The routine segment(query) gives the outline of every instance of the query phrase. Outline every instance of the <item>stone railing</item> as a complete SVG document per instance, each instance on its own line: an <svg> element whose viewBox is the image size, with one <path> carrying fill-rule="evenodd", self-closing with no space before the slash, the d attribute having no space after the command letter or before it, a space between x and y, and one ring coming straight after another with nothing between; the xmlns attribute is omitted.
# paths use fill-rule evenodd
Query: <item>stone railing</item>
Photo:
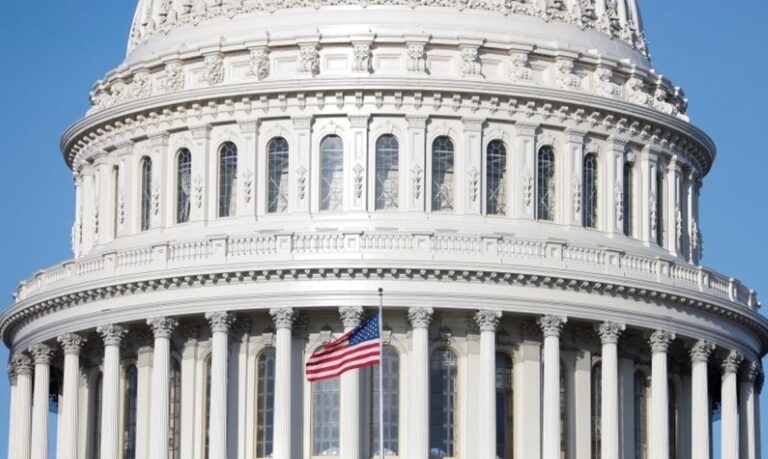
<svg viewBox="0 0 768 459"><path fill-rule="evenodd" d="M222 236L193 241L171 242L107 253L63 263L50 269L38 272L35 276L19 284L16 300L21 301L50 290L122 276L176 270L190 270L246 263L283 265L287 262L315 261L321 259L356 263L362 260L379 261L450 263L458 269L522 269L535 273L555 273L582 276L592 275L643 282L650 282L709 295L756 311L760 306L756 292L747 288L738 280L726 277L708 269L669 259L632 254L609 248L576 245L557 240L540 240L503 236L453 233L414 232L317 232L313 233L284 233L243 236Z"/></svg>

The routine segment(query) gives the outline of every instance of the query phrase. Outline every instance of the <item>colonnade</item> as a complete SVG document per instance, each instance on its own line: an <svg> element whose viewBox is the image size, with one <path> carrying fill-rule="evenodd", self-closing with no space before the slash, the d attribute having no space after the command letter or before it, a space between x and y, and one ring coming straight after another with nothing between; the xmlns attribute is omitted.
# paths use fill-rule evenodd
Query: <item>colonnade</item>
<svg viewBox="0 0 768 459"><path fill-rule="evenodd" d="M690 394L691 457L698 459L713 457L710 450L711 404L708 385L711 366L720 363L722 428L722 459L759 459L759 409L757 400L762 380L759 362L746 361L738 350L718 350L719 362L714 362L715 346L704 340L696 340L689 350L691 387ZM11 380L11 409L9 459L48 459L48 417L50 376L54 346L50 343L38 343L23 352L15 352L8 367ZM410 361L411 429L403 457L425 459L429 456L429 329L433 315L433 308L409 308L411 351ZM537 323L543 338L541 394L541 459L561 459L560 404L560 335L567 322L567 317L548 315L539 318ZM274 458L289 459L297 456L292 450L292 385L301 378L292 373L292 328L298 312L291 308L270 309L275 331ZM480 372L474 380L480 408L478 445L472 454L476 459L496 459L496 331L503 314L496 310L480 310L474 316L479 332ZM601 347L600 458L620 458L620 396L618 342L626 327L622 324L606 322L594 325ZM153 371L151 375L150 442L151 459L168 459L171 336L179 324L173 317L161 317L147 320L154 337ZM209 459L227 459L227 390L229 330L236 317L228 312L211 312L205 316L211 328L211 356L209 444ZM128 330L121 324L107 324L96 329L104 343L100 438L100 458L119 459L120 455L119 433L120 423L120 344ZM669 459L668 352L677 335L666 330L655 330L647 337L651 358L650 459ZM78 459L78 419L82 415L78 401L79 359L86 337L76 333L65 333L57 339L64 356L57 459ZM355 372L342 377L340 459L360 458L363 433L359 424L361 380ZM358 325L363 315L363 308L345 306L340 312L346 331Z"/></svg>

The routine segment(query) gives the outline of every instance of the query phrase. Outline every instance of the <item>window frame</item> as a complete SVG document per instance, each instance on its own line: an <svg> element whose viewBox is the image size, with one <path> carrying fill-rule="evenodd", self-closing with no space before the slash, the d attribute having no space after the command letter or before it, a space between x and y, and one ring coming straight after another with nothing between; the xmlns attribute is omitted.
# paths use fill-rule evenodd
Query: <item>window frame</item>
<svg viewBox="0 0 768 459"><path fill-rule="evenodd" d="M217 186L216 215L218 219L224 219L236 217L238 209L237 202L238 198L237 194L238 180L239 156L239 149L234 141L229 140L221 143L217 150ZM232 169L232 173L228 176L229 182L225 191L224 176L224 159L229 159L233 162L234 166L227 164L226 166ZM224 158L225 148L231 146L235 149L232 155ZM221 211L226 203L226 215ZM225 196L228 197L225 201Z"/></svg>
<svg viewBox="0 0 768 459"><path fill-rule="evenodd" d="M460 354L455 348L444 345L440 345L430 350L429 358L428 362L429 366L429 412L430 424L428 434L429 458L452 459L457 459L460 455L461 447L460 442L461 424L460 426L461 412L461 408L460 404L461 398L461 388L459 384L461 376L460 367ZM432 440L431 436L432 424L432 383L433 379L432 374L432 361L434 354L439 351L449 351L455 356L455 374L453 383L454 387L453 395L454 399L453 408L453 425L452 429L453 435L451 441L453 450L453 454L440 457L431 455L432 447Z"/></svg>
<svg viewBox="0 0 768 459"><path fill-rule="evenodd" d="M153 162L151 156L142 156L139 162L140 183L139 192L139 227L141 233L152 229L152 191L153 169Z"/></svg>
<svg viewBox="0 0 768 459"><path fill-rule="evenodd" d="M441 134L434 137L430 145L429 156L429 184L429 200L428 205L429 213L444 214L456 213L457 203L456 195L457 179L457 154L456 143L450 135L445 134ZM436 169L437 153L436 143L444 139L447 140L451 147L450 168L443 173L443 181L441 185L446 185L445 177L450 171L450 199L446 205L436 206L436 189ZM449 150L441 150L441 155L446 155Z"/></svg>
<svg viewBox="0 0 768 459"><path fill-rule="evenodd" d="M483 211L486 216L495 217L504 217L508 216L510 212L509 205L509 183L510 179L509 174L510 155L508 146L504 140L500 138L493 138L485 145L483 161L484 165L483 188L484 198L483 203L484 207ZM496 193L497 200L502 202L496 206L501 211L490 212L491 192L491 171L490 150L494 144L500 145L503 151L497 158L503 158L503 169L502 167ZM500 195L501 199L497 197Z"/></svg>
<svg viewBox="0 0 768 459"><path fill-rule="evenodd" d="M175 168L175 176L174 223L177 224L186 224L190 222L192 206L192 155L190 150L185 147L181 147L176 153L174 164ZM186 217L183 221L180 217L181 206L180 203L183 191L182 176L182 158L184 155L188 156L188 169L189 187L186 196L186 206L187 210Z"/></svg>
<svg viewBox="0 0 768 459"><path fill-rule="evenodd" d="M372 208L377 212L394 212L400 210L400 184L402 177L400 169L401 151L401 145L398 136L393 133L385 133L377 135L373 143L373 185ZM380 195L380 182L379 177L381 161L380 160L380 150L385 147L380 147L380 142L385 138L390 138L395 142L394 152L395 160L389 162L394 166L394 170L396 174L395 182L394 199L395 205L388 207L379 207ZM389 180L389 176L392 172L392 169L387 169L389 173L387 177L381 184L381 193L384 193L384 184Z"/></svg>
<svg viewBox="0 0 768 459"><path fill-rule="evenodd" d="M318 152L317 159L318 163L317 207L319 212L326 213L343 212L345 208L346 196L345 188L346 184L345 156L346 152L345 145L346 143L343 136L337 133L331 133L322 136L318 144ZM334 176L332 182L327 182L325 174L325 165L328 160L326 156L336 152L339 156L336 159L340 167L329 170L335 173L340 173L340 184L336 185L336 177ZM330 142L330 139L337 139L341 146L336 151L329 149L333 147L328 145L329 150L326 150L326 142ZM331 198L332 194L336 194L340 196L335 207L331 207ZM328 200L328 207L323 203ZM327 190L327 198L323 192ZM330 185L334 185L333 190ZM327 185L328 189L324 189Z"/></svg>
<svg viewBox="0 0 768 459"><path fill-rule="evenodd" d="M275 135L269 139L265 146L266 156L266 192L265 196L266 200L266 213L271 215L274 214L282 214L289 211L290 203L290 160L291 152L290 143L287 138L281 135ZM284 154L284 168L279 176L281 179L279 184L276 184L276 189L275 200L282 196L285 201L284 209L277 205L272 209L273 199L273 173L274 169L273 164L273 155ZM273 150L273 145L280 141L284 142L285 150ZM282 182L283 175L285 178L285 188L283 191Z"/></svg>
<svg viewBox="0 0 768 459"><path fill-rule="evenodd" d="M274 386L276 382L276 348L272 346L267 346L262 349L256 354L254 364L255 375L254 378L255 387L254 394L254 415L253 422L254 428L253 445L254 457L259 459L272 457L274 454L274 416L275 412L274 399ZM272 368L273 372L272 377L272 382L273 386L271 395L272 399L272 421L271 430L272 436L268 433L263 433L266 442L270 444L271 452L269 456L261 456L259 451L260 447L259 432L262 428L262 423L259 422L260 411L262 403L262 396L261 392L262 386L260 368L260 361L262 357L265 357L268 352L272 352Z"/></svg>
<svg viewBox="0 0 768 459"><path fill-rule="evenodd" d="M557 208L557 201L556 197L557 191L557 155L554 146L550 145L543 145L536 151L535 184L535 188L534 192L535 200L535 207L534 209L536 221L543 222L555 223L557 218L556 212ZM551 156L551 160L547 161L550 165L547 186L544 188L542 173L542 155L546 153ZM546 205L547 215L542 217L542 189L547 188L547 195L548 199Z"/></svg>
<svg viewBox="0 0 768 459"><path fill-rule="evenodd" d="M584 155L582 163L582 223L583 228L595 229L599 229L600 194L599 191L599 174L600 170L598 156L594 153L588 153Z"/></svg>

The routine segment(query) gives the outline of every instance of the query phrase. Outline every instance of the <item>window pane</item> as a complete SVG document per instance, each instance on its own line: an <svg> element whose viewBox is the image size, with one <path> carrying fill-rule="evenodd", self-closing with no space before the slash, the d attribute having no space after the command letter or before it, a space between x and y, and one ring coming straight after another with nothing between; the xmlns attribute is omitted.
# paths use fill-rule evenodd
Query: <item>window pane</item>
<svg viewBox="0 0 768 459"><path fill-rule="evenodd" d="M451 457L455 456L456 423L457 411L457 361L455 353L448 349L436 349L431 355L430 370L430 457L435 458Z"/></svg>
<svg viewBox="0 0 768 459"><path fill-rule="evenodd" d="M191 183L191 152L187 149L182 149L179 153L177 159L177 163L176 218L177 223L185 223L189 221L190 209Z"/></svg>
<svg viewBox="0 0 768 459"><path fill-rule="evenodd" d="M392 135L382 135L376 142L376 210L394 209L398 208L399 174L398 162L399 156L399 147L397 139Z"/></svg>
<svg viewBox="0 0 768 459"><path fill-rule="evenodd" d="M335 378L312 383L312 420L313 456L339 456L339 416L340 378Z"/></svg>
<svg viewBox="0 0 768 459"><path fill-rule="evenodd" d="M256 443L256 456L260 458L272 457L273 453L274 402L275 374L275 348L266 348L259 356L257 363L257 396Z"/></svg>
<svg viewBox="0 0 768 459"><path fill-rule="evenodd" d="M236 208L236 202L237 148L234 143L225 142L220 149L219 176L219 217L228 217L234 215Z"/></svg>
<svg viewBox="0 0 768 459"><path fill-rule="evenodd" d="M123 426L124 432L123 455L124 459L136 459L136 434L137 412L137 391L138 373L136 365L131 365L126 370L125 374L124 411Z"/></svg>
<svg viewBox="0 0 768 459"><path fill-rule="evenodd" d="M486 191L487 201L486 206L487 214L492 215L504 215L506 211L506 164L507 154L505 144L498 140L491 141L487 148L487 178L486 182L487 186Z"/></svg>
<svg viewBox="0 0 768 459"><path fill-rule="evenodd" d="M141 164L141 230L147 230L150 228L151 218L152 184L152 162L150 158L143 158Z"/></svg>
<svg viewBox="0 0 768 459"><path fill-rule="evenodd" d="M623 233L628 236L633 236L634 216L634 182L633 165L630 163L625 163L623 171L623 181L624 183L622 205L623 203Z"/></svg>
<svg viewBox="0 0 768 459"><path fill-rule="evenodd" d="M497 352L496 357L496 409L497 413L496 422L496 443L497 455L499 459L513 459L513 420L514 416L513 407L513 372L512 359L505 353Z"/></svg>
<svg viewBox="0 0 768 459"><path fill-rule="evenodd" d="M379 378L380 366L376 365L372 367L372 431L371 435L372 441L371 450L375 458L380 456L380 393L383 393L384 443L385 456L398 456L399 450L399 356L393 347L383 346L383 391L379 391Z"/></svg>
<svg viewBox="0 0 768 459"><path fill-rule="evenodd" d="M537 218L541 220L554 220L555 193L555 163L554 152L551 147L544 147L538 152L537 171Z"/></svg>
<svg viewBox="0 0 768 459"><path fill-rule="evenodd" d="M454 206L454 145L450 138L442 136L435 139L432 146L432 203L431 210L436 212L453 210Z"/></svg>
<svg viewBox="0 0 768 459"><path fill-rule="evenodd" d="M287 141L281 136L270 141L268 148L268 172L269 176L268 191L268 212L272 213L277 212L285 212L288 207L288 190L289 168L289 146Z"/></svg>
<svg viewBox="0 0 768 459"><path fill-rule="evenodd" d="M586 227L595 228L597 225L597 162L595 155L589 154L584 157L583 172L584 189L583 196L583 225Z"/></svg>
<svg viewBox="0 0 768 459"><path fill-rule="evenodd" d="M320 210L341 210L343 206L343 142L339 136L333 135L324 138L321 144L321 151L320 166L321 170L320 185Z"/></svg>

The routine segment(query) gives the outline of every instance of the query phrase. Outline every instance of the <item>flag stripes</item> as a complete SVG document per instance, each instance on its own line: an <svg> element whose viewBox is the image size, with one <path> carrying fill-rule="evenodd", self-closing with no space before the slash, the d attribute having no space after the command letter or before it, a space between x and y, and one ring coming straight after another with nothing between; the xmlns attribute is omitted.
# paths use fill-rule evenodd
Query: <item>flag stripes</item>
<svg viewBox="0 0 768 459"><path fill-rule="evenodd" d="M379 315L377 314L365 321L358 327L346 333L336 340L323 346L320 350L311 355L306 365L306 373L308 381L313 382L338 377L343 373L351 370L379 364L381 356L379 325Z"/></svg>

